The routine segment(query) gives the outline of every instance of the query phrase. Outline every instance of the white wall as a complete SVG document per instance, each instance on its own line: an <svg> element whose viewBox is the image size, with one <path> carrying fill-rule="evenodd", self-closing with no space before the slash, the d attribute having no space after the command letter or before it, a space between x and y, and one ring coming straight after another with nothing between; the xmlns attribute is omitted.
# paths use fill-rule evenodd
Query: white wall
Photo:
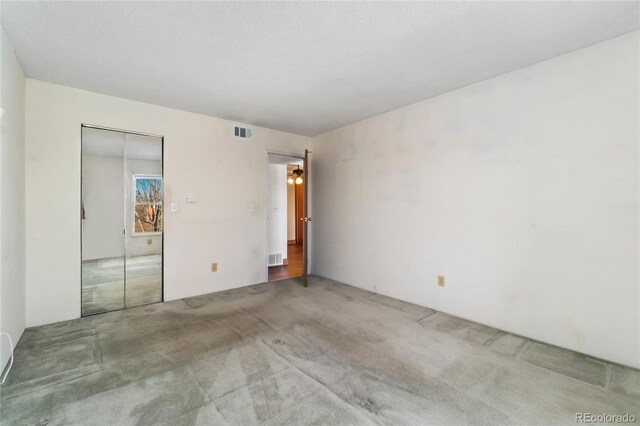
<svg viewBox="0 0 640 426"><path fill-rule="evenodd" d="M99 259L124 256L126 251L127 257L162 253L162 239L160 235L133 235L133 174L162 175L162 164L160 160L127 159L125 172L124 157L89 154L83 154L83 197L86 219L82 221L82 260ZM122 234L125 226L127 230L126 236Z"/></svg>
<svg viewBox="0 0 640 426"><path fill-rule="evenodd" d="M269 206L268 221L268 251L267 255L281 253L283 259L287 258L287 168L286 164L269 164L268 169L268 202Z"/></svg>
<svg viewBox="0 0 640 426"><path fill-rule="evenodd" d="M25 328L26 291L25 280L25 172L24 164L25 154L25 77L4 31L0 31L1 54L0 63L1 84L0 91L0 107L4 112L1 119L0 144L0 315L0 331L9 333L16 346ZM10 356L10 350L4 335L0 344L0 371L4 368Z"/></svg>
<svg viewBox="0 0 640 426"><path fill-rule="evenodd" d="M635 32L318 136L313 139L313 272L324 276L563 347L640 368L639 187L639 32ZM446 288L437 287L437 274L446 275Z"/></svg>
<svg viewBox="0 0 640 426"><path fill-rule="evenodd" d="M124 158L104 155L83 154L82 176L83 180L83 201L86 219L82 221L82 259L87 260L120 257L124 256L125 244L123 237L125 192L125 185L123 181L124 171Z"/></svg>
<svg viewBox="0 0 640 426"><path fill-rule="evenodd" d="M287 240L296 240L296 221L295 206L296 202L295 197L295 185L291 185L287 183Z"/></svg>
<svg viewBox="0 0 640 426"><path fill-rule="evenodd" d="M27 325L32 326L80 317L80 124L86 123L164 136L164 169L165 203L179 202L179 213L166 212L164 266L165 300L171 300L265 281L266 232L265 215L267 150L300 155L310 145L308 138L254 126L253 140L248 141L232 138L232 122L202 115L136 102L28 79L26 91L26 194L27 288ZM198 196L197 204L186 204L186 195ZM218 272L210 273L210 263L218 261ZM249 212L249 202L256 203L256 213Z"/></svg>

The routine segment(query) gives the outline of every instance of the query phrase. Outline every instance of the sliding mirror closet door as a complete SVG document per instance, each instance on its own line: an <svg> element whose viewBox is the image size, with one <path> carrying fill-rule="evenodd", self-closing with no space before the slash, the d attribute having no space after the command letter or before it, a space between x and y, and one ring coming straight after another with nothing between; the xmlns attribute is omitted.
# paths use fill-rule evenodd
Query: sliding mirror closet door
<svg viewBox="0 0 640 426"><path fill-rule="evenodd" d="M126 134L125 154L125 190L127 194L125 250L125 274L126 280L125 307L138 306L162 301L162 252L163 206L162 155L162 138L154 137Z"/></svg>
<svg viewBox="0 0 640 426"><path fill-rule="evenodd" d="M163 300L162 271L163 194L162 169L162 138L94 128L83 127L82 132L82 316L159 302Z"/></svg>
<svg viewBox="0 0 640 426"><path fill-rule="evenodd" d="M116 310L124 308L125 282L125 242L123 237L125 222L125 188L124 183L125 133L82 127L82 209L81 213L82 233L82 315L87 315Z"/></svg>

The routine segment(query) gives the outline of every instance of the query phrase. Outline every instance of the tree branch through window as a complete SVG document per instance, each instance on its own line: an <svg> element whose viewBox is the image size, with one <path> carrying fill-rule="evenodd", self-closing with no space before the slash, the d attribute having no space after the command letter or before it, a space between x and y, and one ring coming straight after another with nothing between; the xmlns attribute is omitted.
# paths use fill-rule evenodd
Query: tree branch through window
<svg viewBox="0 0 640 426"><path fill-rule="evenodd" d="M163 211L162 207L163 199L163 191L162 178L159 176L140 176L134 175L134 180L135 196L134 200L135 204L134 209L134 233L153 233L162 232L163 226Z"/></svg>

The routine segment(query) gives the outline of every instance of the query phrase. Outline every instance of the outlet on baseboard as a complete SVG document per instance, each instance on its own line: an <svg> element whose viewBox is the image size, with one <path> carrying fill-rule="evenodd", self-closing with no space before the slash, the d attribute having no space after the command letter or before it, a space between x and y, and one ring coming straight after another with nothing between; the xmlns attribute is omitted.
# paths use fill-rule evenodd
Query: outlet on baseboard
<svg viewBox="0 0 640 426"><path fill-rule="evenodd" d="M211 272L217 272L218 267L218 263L217 262L213 262L212 264L211 262Z"/></svg>
<svg viewBox="0 0 640 426"><path fill-rule="evenodd" d="M443 275L438 275L438 286L443 287L445 287L445 276Z"/></svg>

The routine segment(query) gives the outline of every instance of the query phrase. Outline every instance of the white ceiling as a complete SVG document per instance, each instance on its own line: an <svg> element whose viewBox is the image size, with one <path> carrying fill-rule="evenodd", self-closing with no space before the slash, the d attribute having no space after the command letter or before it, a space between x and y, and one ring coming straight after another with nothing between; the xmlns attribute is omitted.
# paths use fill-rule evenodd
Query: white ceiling
<svg viewBox="0 0 640 426"><path fill-rule="evenodd" d="M28 77L112 95L311 136L638 29L639 2L376 2L61 2L2 2L2 24Z"/></svg>

